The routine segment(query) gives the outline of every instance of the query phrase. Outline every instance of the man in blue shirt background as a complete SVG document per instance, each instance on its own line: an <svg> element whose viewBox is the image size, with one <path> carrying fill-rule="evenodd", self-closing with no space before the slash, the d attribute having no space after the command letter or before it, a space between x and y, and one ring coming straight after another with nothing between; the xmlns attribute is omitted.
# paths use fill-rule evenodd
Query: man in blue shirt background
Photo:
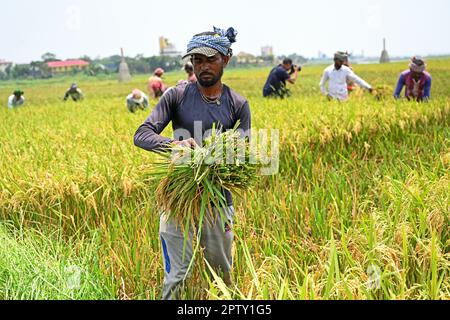
<svg viewBox="0 0 450 320"><path fill-rule="evenodd" d="M286 58L280 65L271 70L263 90L263 97L278 97L283 98L290 95L289 91L286 87L286 81L294 85L298 77L298 73L301 69L300 67L293 65L292 59Z"/></svg>

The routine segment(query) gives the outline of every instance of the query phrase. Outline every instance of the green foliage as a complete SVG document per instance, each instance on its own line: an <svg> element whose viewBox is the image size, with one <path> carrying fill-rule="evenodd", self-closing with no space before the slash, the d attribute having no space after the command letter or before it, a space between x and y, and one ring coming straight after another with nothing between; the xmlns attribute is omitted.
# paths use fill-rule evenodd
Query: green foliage
<svg viewBox="0 0 450 320"><path fill-rule="evenodd" d="M72 299L110 299L114 298L113 287L109 279L99 270L98 259L96 248L99 244L98 237L94 236L89 242L85 240L75 240L61 241L57 234L47 234L33 230L15 230L0 223L0 299L16 300L21 299L25 300Z"/></svg>
<svg viewBox="0 0 450 320"><path fill-rule="evenodd" d="M46 53L41 56L42 62L46 63L49 62L54 61L58 61L58 60L55 54L48 52Z"/></svg>

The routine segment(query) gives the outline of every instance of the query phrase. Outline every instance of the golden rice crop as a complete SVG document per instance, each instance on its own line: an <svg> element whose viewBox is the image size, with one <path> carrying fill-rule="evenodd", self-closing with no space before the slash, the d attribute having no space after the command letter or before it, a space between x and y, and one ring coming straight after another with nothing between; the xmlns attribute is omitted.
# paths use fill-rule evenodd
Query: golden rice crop
<svg viewBox="0 0 450 320"><path fill-rule="evenodd" d="M433 77L432 98L427 104L394 100L388 88L393 88L399 74L406 66L402 63L380 65L354 66L355 71L375 87L386 88L380 101L367 94L353 95L347 103L329 102L319 95L318 83L324 66L308 66L304 68L297 85L291 87L292 97L281 101L264 99L259 95L269 69L226 70L225 82L249 100L254 128L279 129L279 171L278 175L261 177L247 195L235 199L236 211L233 286L225 288L218 279L208 279L202 271L206 267L200 259L191 279L198 292L186 292L186 298L205 299L247 298L252 299L448 299L450 288L449 172L450 132L450 60L430 60L429 70ZM2 235L14 249L14 256L6 246L0 246L0 263L7 271L0 274L0 298L19 297L21 292L29 292L21 298L77 298L158 299L164 273L158 231L159 215L165 201L158 200L158 181L154 175L158 156L135 148L132 140L135 130L149 114L143 112L130 115L123 100L133 87L145 89L145 77L136 77L131 84L117 84L116 80L76 79L87 96L82 103L61 102L61 95L73 79L55 79L48 81L25 81L19 84L25 91L28 105L17 110L0 109L0 221L14 226L15 231ZM72 262L78 263L96 285L81 285L82 292L57 292L65 277L61 271ZM59 266L35 282L19 280L32 278L33 259ZM0 82L0 100L4 102L17 83ZM166 81L174 85L184 74L168 74ZM169 127L163 134L168 136L172 133ZM23 266L14 272L14 265Z"/></svg>

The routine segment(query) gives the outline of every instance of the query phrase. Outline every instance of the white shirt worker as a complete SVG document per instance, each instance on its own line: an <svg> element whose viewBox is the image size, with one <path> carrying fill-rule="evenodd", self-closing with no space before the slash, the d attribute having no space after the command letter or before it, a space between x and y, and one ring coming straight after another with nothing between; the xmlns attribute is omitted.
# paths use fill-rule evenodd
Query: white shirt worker
<svg viewBox="0 0 450 320"><path fill-rule="evenodd" d="M334 64L327 67L324 71L323 76L320 82L320 87L323 94L339 100L344 101L348 99L347 81L351 81L357 84L361 87L368 90L372 88L368 83L356 75L349 67L343 66L338 70L336 69ZM326 84L328 80L328 89L327 91Z"/></svg>
<svg viewBox="0 0 450 320"><path fill-rule="evenodd" d="M21 96L18 100L15 95L10 95L8 99L8 108L11 109L24 105L25 101L25 97L23 96Z"/></svg>

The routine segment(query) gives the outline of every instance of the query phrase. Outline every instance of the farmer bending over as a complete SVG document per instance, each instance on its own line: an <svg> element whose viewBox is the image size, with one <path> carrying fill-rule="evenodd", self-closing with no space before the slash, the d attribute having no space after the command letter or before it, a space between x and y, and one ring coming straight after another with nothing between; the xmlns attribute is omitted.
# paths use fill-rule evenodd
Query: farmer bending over
<svg viewBox="0 0 450 320"><path fill-rule="evenodd" d="M194 72L194 68L191 62L187 62L184 67L184 71L186 72L187 76L187 80L181 80L177 83L180 85L181 84L196 83L197 81L197 79Z"/></svg>
<svg viewBox="0 0 450 320"><path fill-rule="evenodd" d="M350 93L356 89L356 85L352 80L348 79L347 80L347 89L349 93ZM353 71L353 69L349 61L349 55L346 51L346 58L343 64L345 66L349 68Z"/></svg>
<svg viewBox="0 0 450 320"><path fill-rule="evenodd" d="M347 82L353 82L372 93L373 89L368 83L359 77L348 67L344 65L345 61L348 60L348 55L344 52L337 52L334 56L334 64L328 67L324 71L323 76L320 82L320 87L322 92L329 100L336 99L340 101L344 101L348 99L348 91ZM326 82L329 82L327 91Z"/></svg>
<svg viewBox="0 0 450 320"><path fill-rule="evenodd" d="M150 94L153 98L160 98L167 89L167 86L163 83L162 76L164 75L165 71L161 68L157 68L154 72L153 76L149 78L147 87Z"/></svg>
<svg viewBox="0 0 450 320"><path fill-rule="evenodd" d="M405 97L409 100L423 101L427 101L430 97L430 93L431 89L432 79L429 73L425 71L426 67L426 63L421 59L413 57L409 65L409 70L404 71L400 75L394 95L395 99L399 99L404 86L405 88Z"/></svg>
<svg viewBox="0 0 450 320"><path fill-rule="evenodd" d="M74 101L76 102L84 99L84 95L80 88L78 87L76 83L73 83L69 89L66 92L63 99L65 102L70 97Z"/></svg>
<svg viewBox="0 0 450 320"><path fill-rule="evenodd" d="M24 92L19 89L18 89L13 92L13 93L8 99L8 109L13 109L20 106L24 105L25 101L25 97L23 96Z"/></svg>
<svg viewBox="0 0 450 320"><path fill-rule="evenodd" d="M212 129L214 124L222 126L223 131L234 128L239 120L239 128L248 134L251 126L251 116L248 102L238 94L222 83L222 75L232 56L231 44L235 42L237 33L232 27L226 31L214 27L214 32L205 32L194 36L188 45L187 52L184 57L190 57L198 82L185 85L179 85L167 91L163 96L143 125L137 129L134 139L135 145L149 151L161 151L170 144L194 147L201 144L206 131ZM177 222L168 219L167 214L162 214L160 221L160 235L162 243L165 272L162 299L179 299L183 282L188 273L188 267L192 257L192 230L189 236L184 259L183 260L184 237L182 229ZM204 223L201 238L201 245L205 250L205 256L211 266L222 275L227 286L231 284L232 251L233 235L231 228L233 223L234 211L233 204L230 192L224 191L227 207L222 209L222 215L215 207L212 213L215 220L213 224ZM171 121L174 132L174 139L159 136ZM224 214L228 221L221 220Z"/></svg>
<svg viewBox="0 0 450 320"><path fill-rule="evenodd" d="M291 59L286 58L280 65L271 70L267 80L263 89L263 97L278 97L283 98L290 95L290 93L286 86L286 81L292 84L295 84L298 77L298 72L301 71L301 67L295 66Z"/></svg>
<svg viewBox="0 0 450 320"><path fill-rule="evenodd" d="M132 113L139 109L142 110L146 109L149 107L149 103L148 98L143 92L138 89L134 89L131 94L128 95L126 101L128 110Z"/></svg>

